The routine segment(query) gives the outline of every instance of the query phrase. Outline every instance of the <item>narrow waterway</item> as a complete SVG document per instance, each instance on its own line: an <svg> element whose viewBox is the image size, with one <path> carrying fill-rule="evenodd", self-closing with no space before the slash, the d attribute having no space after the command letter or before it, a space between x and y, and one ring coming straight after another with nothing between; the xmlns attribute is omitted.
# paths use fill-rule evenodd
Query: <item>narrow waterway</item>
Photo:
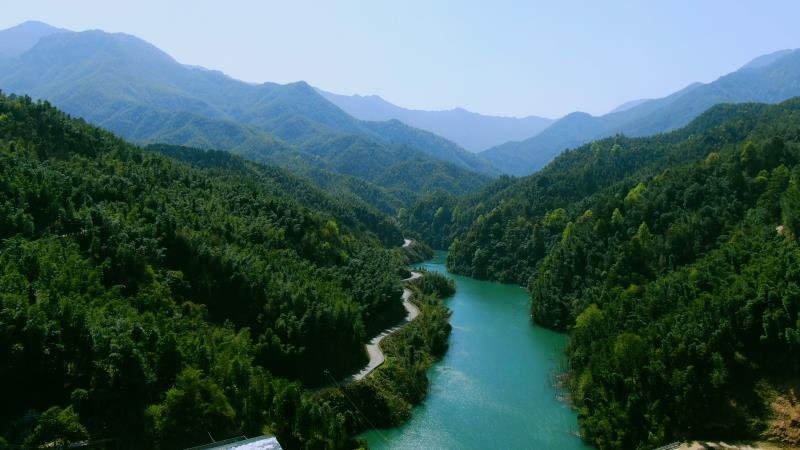
<svg viewBox="0 0 800 450"><path fill-rule="evenodd" d="M532 325L529 319L529 297L525 290L517 286L481 281L447 273L444 263L446 252L437 252L434 259L419 266L447 274L456 281L457 294L446 302L453 312L450 348L445 358L430 369L431 389L423 404L414 409L412 418L401 427L367 432L364 436L372 449L589 449L576 435L577 425L575 412L558 399L559 393L553 386L553 376L557 372L566 338L560 334Z"/></svg>

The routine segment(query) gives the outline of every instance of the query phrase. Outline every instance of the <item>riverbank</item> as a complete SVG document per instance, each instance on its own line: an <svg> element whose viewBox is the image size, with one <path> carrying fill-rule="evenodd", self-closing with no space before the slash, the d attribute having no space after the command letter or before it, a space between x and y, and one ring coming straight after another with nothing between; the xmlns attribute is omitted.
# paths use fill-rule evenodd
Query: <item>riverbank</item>
<svg viewBox="0 0 800 450"><path fill-rule="evenodd" d="M427 291L438 283L424 280L438 275L416 272L407 281L402 301L408 304L406 321L402 326L388 333L377 343L382 362L358 380L334 384L315 393L318 402L342 417L348 430L354 437L362 432L399 425L410 418L413 407L423 401L429 391L428 369L446 354L451 330L449 322L450 312L441 299ZM421 277L420 281L410 282Z"/></svg>
<svg viewBox="0 0 800 450"><path fill-rule="evenodd" d="M553 387L552 378L559 371L567 336L531 324L526 313L530 302L527 292L517 286L483 281L451 274L445 268L446 252L437 252L434 260L423 263L419 267L429 271L441 273L456 281L456 294L446 301L452 312L451 324L453 329L447 353L426 371L429 387L426 398L411 413L410 419L398 427L367 431L362 436L373 450L388 449L444 448L543 448L559 450L584 450L589 448L577 435L577 416L567 404L558 400L559 392Z"/></svg>
<svg viewBox="0 0 800 450"><path fill-rule="evenodd" d="M400 323L392 327L387 328L375 336L365 345L365 349L368 356L368 361L366 366L354 374L339 382L337 382L331 377L332 384L328 386L352 383L363 379L385 362L385 355L381 347L381 342L387 337L398 331L418 316L420 312L419 308L412 302L413 291L409 287L410 284L421 277L421 273L412 271L410 277L402 280L404 287L401 296L402 304L407 313L405 319ZM415 246L415 241L404 237L404 242L400 249L407 251Z"/></svg>

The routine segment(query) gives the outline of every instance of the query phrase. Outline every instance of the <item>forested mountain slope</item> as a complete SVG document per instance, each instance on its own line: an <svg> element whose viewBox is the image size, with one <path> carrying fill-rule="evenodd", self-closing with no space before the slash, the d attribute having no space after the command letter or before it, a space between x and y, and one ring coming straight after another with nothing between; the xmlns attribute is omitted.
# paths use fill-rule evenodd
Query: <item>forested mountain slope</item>
<svg viewBox="0 0 800 450"><path fill-rule="evenodd" d="M800 203L800 100L795 99L776 105L749 104L716 106L679 131L647 138L613 137L565 153L536 175L501 184L493 191L458 202L442 197L428 199L424 206L429 221L417 222L431 230L438 221L455 236L447 263L453 270L471 275L527 284L532 296L532 318L540 324L570 331L568 383L586 439L601 448L651 448L674 440L763 437L786 440L786 426L791 427L791 410L774 405L790 405L800 377ZM421 210L409 211L406 218L423 218Z"/></svg>
<svg viewBox="0 0 800 450"><path fill-rule="evenodd" d="M450 110L436 111L415 110L403 108L388 102L379 96L373 95L364 96L358 95L347 96L318 90L320 94L349 114L359 119L369 121L385 121L396 119L408 125L435 133L458 144L469 151L478 152L511 141L520 141L536 135L555 121L555 120L536 116L531 116L520 118L483 115L460 108Z"/></svg>
<svg viewBox="0 0 800 450"><path fill-rule="evenodd" d="M145 147L149 151L157 152L200 168L208 169L213 173L219 172L225 175L232 173L249 178L261 183L273 193L290 194L293 199L309 209L325 213L335 218L337 222L360 233L373 234L386 246L396 246L403 242L402 234L395 221L363 201L358 197L347 192L324 192L308 180L297 176L279 167L253 163L230 153L216 150L205 150L187 147L162 144L155 144Z"/></svg>
<svg viewBox="0 0 800 450"><path fill-rule="evenodd" d="M396 163L407 165L410 158L437 163L447 171L459 170L459 177L471 186L483 184L497 172L490 164L455 144L431 133L413 128L396 121L381 123L359 121L325 99L304 82L281 85L273 83L253 84L238 81L216 71L182 65L154 46L133 36L96 31L60 32L43 37L27 51L0 62L0 88L9 93L26 94L47 100L70 113L140 143L158 142L234 152L255 161L278 164L296 171L322 169L366 179L367 175L375 179ZM358 139L366 151L343 145L334 160L328 159L320 149L343 139ZM365 158L382 162L366 171L361 168ZM446 188L462 194L463 185L454 184ZM412 198L421 192L416 188L402 194ZM384 203L395 201L390 194ZM398 186L377 186L394 190ZM339 185L344 187L349 182L340 180Z"/></svg>
<svg viewBox="0 0 800 450"><path fill-rule="evenodd" d="M525 245L533 242L532 227L520 232L512 232L520 218L529 221L542 221L542 225L554 224L552 234L559 234L564 224L559 210L545 222L546 213L571 206L577 208L577 202L628 177L653 175L674 165L688 162L706 156L709 147L733 134L740 140L753 128L753 123L737 121L747 111L757 114L766 106L759 104L744 104L739 106L723 105L712 108L687 126L679 130L646 138L632 138L617 136L597 141L564 153L537 174L518 179L502 178L478 192L460 197L437 193L428 196L400 214L405 227L430 237L430 242L439 248L446 248L458 238L461 250L452 254L453 262L465 273L481 278L489 278L525 284L536 261L529 264ZM511 248L518 248L520 253L515 259L503 251L487 251L481 253L481 260L488 264L470 264L478 242L502 242L503 235L514 242ZM505 263L499 262L500 258L509 258Z"/></svg>
<svg viewBox="0 0 800 450"><path fill-rule="evenodd" d="M279 169L258 166L224 153L169 147L151 149L183 161L140 149L30 98L0 96L0 359L5 363L0 375L0 434L11 443L41 446L60 436L72 440L107 438L120 448L180 448L207 442L209 433L218 438L274 432L287 447L325 445L336 448L354 446L342 416L303 393L300 382L317 382L327 369L335 376L346 375L365 362L364 338L403 317L400 280L402 260L399 253L383 249L379 240L398 245L399 232L381 214L368 207L333 198Z"/></svg>
<svg viewBox="0 0 800 450"><path fill-rule="evenodd" d="M757 58L740 69L707 84L696 83L666 97L647 101L631 108L597 117L584 113L573 113L557 121L539 134L524 141L504 144L480 153L503 172L518 175L526 175L542 168L562 151L579 146L589 141L621 133L630 136L644 136L673 130L683 126L713 105L723 103L758 102L776 103L800 94L800 51L785 50Z"/></svg>
<svg viewBox="0 0 800 450"><path fill-rule="evenodd" d="M434 186L452 193L466 193L477 189L489 183L492 178L425 155L412 146L397 144L387 146L377 146L369 139L356 135L347 135L318 141L308 147L303 157L291 156L293 160L283 161L283 165L296 172L316 179L313 173L314 169L321 169L364 180L382 189L384 198L399 199L399 205L407 205ZM404 177L393 177L401 171Z"/></svg>

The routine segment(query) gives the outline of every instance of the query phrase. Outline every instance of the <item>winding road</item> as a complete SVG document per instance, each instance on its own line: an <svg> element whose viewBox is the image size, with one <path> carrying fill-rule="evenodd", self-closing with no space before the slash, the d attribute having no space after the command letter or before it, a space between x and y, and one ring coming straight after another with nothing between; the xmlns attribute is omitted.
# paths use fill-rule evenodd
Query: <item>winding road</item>
<svg viewBox="0 0 800 450"><path fill-rule="evenodd" d="M411 302L412 292L408 287L404 287L402 298L403 305L407 312L407 316L403 322L391 328L385 330L374 338L365 346L369 357L369 362L362 370L351 377L351 381L357 381L362 379L368 375L378 367L385 362L385 356L380 346L381 341L386 337L394 333L412 321L419 315L419 308ZM402 281L407 284L421 277L422 273L412 271L410 277ZM413 241L405 238L403 247L408 247Z"/></svg>

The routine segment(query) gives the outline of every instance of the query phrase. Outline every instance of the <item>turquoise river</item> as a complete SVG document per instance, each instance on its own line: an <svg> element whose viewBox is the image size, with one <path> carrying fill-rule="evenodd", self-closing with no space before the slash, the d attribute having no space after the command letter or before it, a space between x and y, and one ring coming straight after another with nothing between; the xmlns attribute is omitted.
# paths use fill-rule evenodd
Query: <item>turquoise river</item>
<svg viewBox="0 0 800 450"><path fill-rule="evenodd" d="M446 302L453 312L451 320L453 328L449 350L444 358L429 370L430 391L423 404L415 408L409 421L398 428L373 430L362 435L374 449L589 449L576 435L577 428L576 415L559 397L559 393L553 386L554 375L558 372L566 336L532 325L529 316L529 297L525 290L517 286L481 281L448 273L444 264L446 252L437 252L435 258L419 266L447 274L455 280L457 293Z"/></svg>

